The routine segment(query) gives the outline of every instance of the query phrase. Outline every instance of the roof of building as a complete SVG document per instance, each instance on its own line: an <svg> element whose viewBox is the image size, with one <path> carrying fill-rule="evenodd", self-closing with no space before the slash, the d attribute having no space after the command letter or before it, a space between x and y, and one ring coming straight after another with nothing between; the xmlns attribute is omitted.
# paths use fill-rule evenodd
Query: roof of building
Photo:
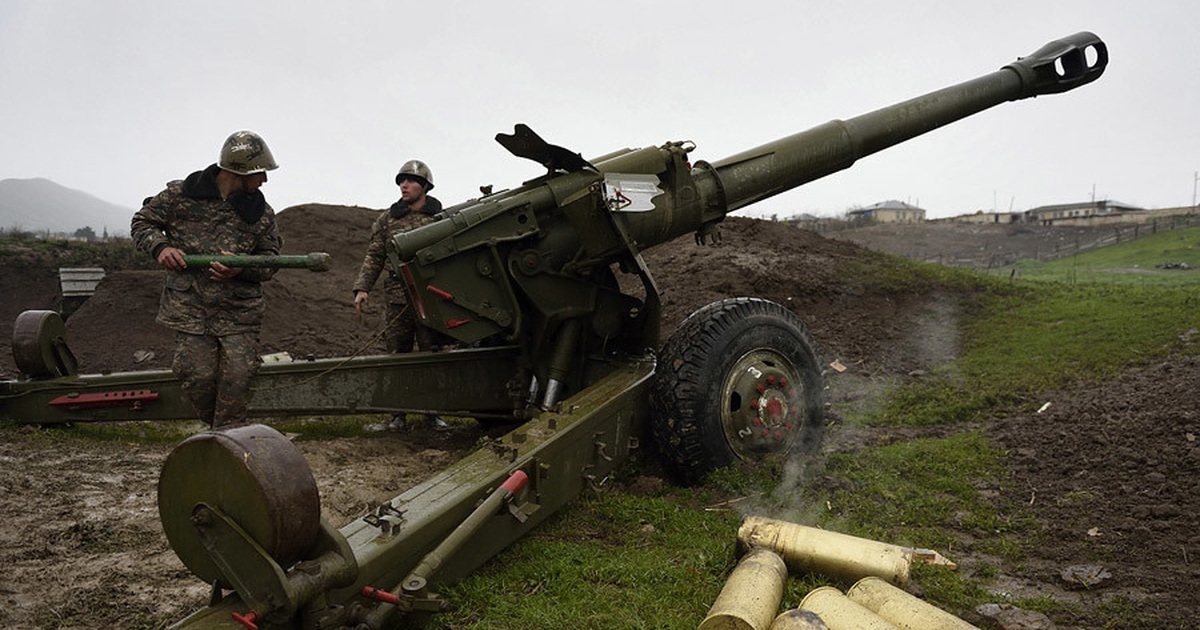
<svg viewBox="0 0 1200 630"><path fill-rule="evenodd" d="M887 200L861 208L864 210L878 210L883 209L906 210L923 210L922 208L897 200Z"/></svg>
<svg viewBox="0 0 1200 630"><path fill-rule="evenodd" d="M848 211L849 215L863 215L885 210L898 211L915 211L925 213L925 209L897 200L887 200L864 207Z"/></svg>
<svg viewBox="0 0 1200 630"><path fill-rule="evenodd" d="M1111 199L1103 199L1101 200L1092 200L1081 202L1058 204L1045 205L1032 208L1028 212L1048 211L1065 209L1084 208L1096 208L1134 210L1145 210L1143 208Z"/></svg>

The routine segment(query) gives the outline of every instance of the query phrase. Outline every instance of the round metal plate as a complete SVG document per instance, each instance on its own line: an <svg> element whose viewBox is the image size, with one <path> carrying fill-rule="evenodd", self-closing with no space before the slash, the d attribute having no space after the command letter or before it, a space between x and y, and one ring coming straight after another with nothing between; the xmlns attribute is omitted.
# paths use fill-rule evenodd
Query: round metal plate
<svg viewBox="0 0 1200 630"><path fill-rule="evenodd" d="M773 349L761 348L745 354L733 366L723 386L722 426L729 444L739 458L745 459L772 453L787 453L801 436L804 411L803 381L798 371L789 359Z"/></svg>
<svg viewBox="0 0 1200 630"><path fill-rule="evenodd" d="M291 441L273 428L258 424L196 434L178 445L166 458L158 483L158 498L160 517L169 543L185 566L201 579L210 583L216 580L230 586L204 547L191 520L194 507L201 502L218 509L234 521L285 570L311 548L320 528L319 493L310 468L303 456Z"/></svg>
<svg viewBox="0 0 1200 630"><path fill-rule="evenodd" d="M64 323L59 313L49 310L29 310L19 314L13 325L12 352L17 368L21 373L34 378L51 378L72 375L76 370L75 360L65 345L66 332Z"/></svg>

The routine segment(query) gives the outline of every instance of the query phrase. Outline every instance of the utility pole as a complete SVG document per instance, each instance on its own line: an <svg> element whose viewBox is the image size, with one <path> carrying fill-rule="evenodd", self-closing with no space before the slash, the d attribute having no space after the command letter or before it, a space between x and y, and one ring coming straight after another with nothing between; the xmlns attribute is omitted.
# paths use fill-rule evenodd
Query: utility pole
<svg viewBox="0 0 1200 630"><path fill-rule="evenodd" d="M1193 192L1193 202L1192 204L1194 214L1197 209L1197 182L1200 181L1200 172L1194 171Z"/></svg>

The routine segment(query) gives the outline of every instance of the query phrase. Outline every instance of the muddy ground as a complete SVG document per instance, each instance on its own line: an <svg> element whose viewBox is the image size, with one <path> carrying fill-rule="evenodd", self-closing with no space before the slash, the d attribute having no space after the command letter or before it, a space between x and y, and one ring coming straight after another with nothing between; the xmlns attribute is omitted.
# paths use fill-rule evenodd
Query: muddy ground
<svg viewBox="0 0 1200 630"><path fill-rule="evenodd" d="M1012 596L1037 595L1082 603L1082 614L1055 618L1058 629L1122 628L1114 605L1153 621L1138 628L1196 629L1200 605L1200 376L1197 357L1175 357L1128 369L1116 380L1045 395L1045 411L990 420L983 429L1007 454L1008 477L1000 486L983 489L1008 516L1036 518L1040 526L1034 551L1019 562L977 554L974 533L958 531L961 544L948 551L961 569L994 589L998 605ZM169 548L158 524L155 491L158 470L171 445L81 440L71 430L0 426L0 628L160 627L205 604L208 589L190 576ZM825 360L848 366L846 372L829 372L830 400L838 405L866 405L886 384L918 375L954 356L958 343L956 300L918 287L898 293L851 280L846 270L879 255L856 243L764 221L734 218L725 222L721 247L697 247L689 236L651 250L646 257L664 297L664 331L706 302L734 295L761 296L789 306L807 323ZM349 290L375 210L315 205L289 208L278 215L286 253L329 252L334 270L324 274L284 270L268 286L269 309L262 351L327 358L377 350L378 311L363 320L354 315ZM479 438L475 425L459 425L448 435L419 431L297 443L314 469L326 515L339 526L452 461ZM111 271L93 298L67 321L68 340L84 372L162 368L170 363L171 335L153 323L159 272ZM0 269L0 337L10 338L12 320L21 310L59 307L55 270L31 264ZM849 450L905 437L893 431L846 427L834 413L826 438L826 450ZM1053 627L999 622L968 610L962 616L982 628ZM1085 589L1069 571L1090 566L1104 579ZM0 375L16 377L11 357L0 352Z"/></svg>

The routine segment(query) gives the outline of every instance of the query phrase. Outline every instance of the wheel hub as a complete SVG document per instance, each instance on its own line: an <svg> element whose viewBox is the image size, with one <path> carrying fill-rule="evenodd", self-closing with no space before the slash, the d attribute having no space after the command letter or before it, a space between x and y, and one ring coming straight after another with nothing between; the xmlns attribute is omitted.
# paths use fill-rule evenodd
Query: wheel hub
<svg viewBox="0 0 1200 630"><path fill-rule="evenodd" d="M785 358L771 349L758 349L742 357L731 372L725 388L723 423L727 439L739 457L778 452L788 452L798 434L797 429L802 423L803 406L795 385L795 370Z"/></svg>

